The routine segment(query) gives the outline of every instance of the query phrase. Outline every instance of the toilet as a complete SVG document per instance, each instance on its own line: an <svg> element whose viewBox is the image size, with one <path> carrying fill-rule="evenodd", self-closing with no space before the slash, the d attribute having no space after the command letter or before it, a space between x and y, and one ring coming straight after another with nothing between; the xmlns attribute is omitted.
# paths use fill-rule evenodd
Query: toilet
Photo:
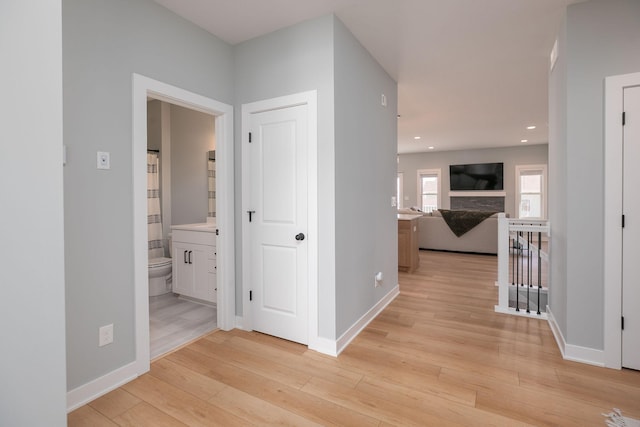
<svg viewBox="0 0 640 427"><path fill-rule="evenodd" d="M162 257L157 258L148 259L149 283L149 296L157 296L165 294L172 290L172 258ZM171 248L171 244L169 239L169 248ZM171 254L171 249L169 251Z"/></svg>

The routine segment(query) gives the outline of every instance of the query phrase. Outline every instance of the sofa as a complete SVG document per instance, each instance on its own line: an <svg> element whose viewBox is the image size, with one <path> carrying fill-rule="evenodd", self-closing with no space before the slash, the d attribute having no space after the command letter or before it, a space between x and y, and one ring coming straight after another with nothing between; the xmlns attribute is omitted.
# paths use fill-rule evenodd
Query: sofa
<svg viewBox="0 0 640 427"><path fill-rule="evenodd" d="M418 218L418 238L419 248L423 249L490 254L497 254L498 250L498 214L497 213L486 219L463 235L458 237L452 232L439 211L436 210L429 214L424 214ZM398 213L421 213L415 211L402 209Z"/></svg>

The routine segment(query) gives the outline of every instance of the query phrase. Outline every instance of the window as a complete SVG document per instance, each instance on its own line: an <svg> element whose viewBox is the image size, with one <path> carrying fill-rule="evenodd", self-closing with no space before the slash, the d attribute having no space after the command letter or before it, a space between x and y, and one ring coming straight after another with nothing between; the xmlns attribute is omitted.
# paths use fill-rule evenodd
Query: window
<svg viewBox="0 0 640 427"><path fill-rule="evenodd" d="M441 173L440 169L432 169L426 170L417 170L418 182L418 207L424 212L428 213L439 208L441 204L440 180Z"/></svg>
<svg viewBox="0 0 640 427"><path fill-rule="evenodd" d="M545 219L547 215L546 212L546 197L547 165L518 165L516 168L516 207L518 218Z"/></svg>
<svg viewBox="0 0 640 427"><path fill-rule="evenodd" d="M397 195L396 193L397 201L397 207L402 209L403 205L403 174L404 173L400 172L397 175Z"/></svg>

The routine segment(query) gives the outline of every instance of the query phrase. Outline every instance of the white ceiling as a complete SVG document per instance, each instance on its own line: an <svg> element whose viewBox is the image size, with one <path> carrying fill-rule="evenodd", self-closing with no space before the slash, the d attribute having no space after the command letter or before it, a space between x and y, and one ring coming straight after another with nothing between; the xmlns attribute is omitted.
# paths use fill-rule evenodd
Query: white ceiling
<svg viewBox="0 0 640 427"><path fill-rule="evenodd" d="M550 52L566 5L583 0L154 0L162 5L231 44L236 44L281 28L334 12L384 68L399 84L398 152L403 153L427 151L431 145L436 151L546 143L548 139L547 110L547 81ZM536 125L536 130L526 130L528 125Z"/></svg>

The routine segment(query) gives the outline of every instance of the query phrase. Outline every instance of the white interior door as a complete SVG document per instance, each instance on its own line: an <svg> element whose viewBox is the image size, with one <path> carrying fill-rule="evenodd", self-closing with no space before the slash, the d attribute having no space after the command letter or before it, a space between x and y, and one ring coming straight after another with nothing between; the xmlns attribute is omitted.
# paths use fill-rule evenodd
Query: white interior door
<svg viewBox="0 0 640 427"><path fill-rule="evenodd" d="M640 158L640 87L624 88L624 98L625 124L623 128L623 213L625 217L625 224L623 230L623 250L622 262L623 266L622 285L622 313L624 320L624 327L622 333L622 366L633 369L640 370L640 261L640 248L638 244L640 240L640 195L638 191L638 184L640 180L640 169L638 165Z"/></svg>
<svg viewBox="0 0 640 427"><path fill-rule="evenodd" d="M308 292L307 223L308 219L307 192L307 104L250 114L250 200L251 220L250 224L251 308L254 330L304 344L308 344Z"/></svg>

